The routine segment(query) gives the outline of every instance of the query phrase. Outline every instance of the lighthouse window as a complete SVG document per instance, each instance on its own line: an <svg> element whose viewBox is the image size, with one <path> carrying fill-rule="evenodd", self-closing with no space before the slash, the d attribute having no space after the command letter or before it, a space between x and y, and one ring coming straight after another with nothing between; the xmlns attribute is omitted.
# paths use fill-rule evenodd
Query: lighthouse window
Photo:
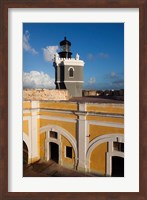
<svg viewBox="0 0 147 200"><path fill-rule="evenodd" d="M73 77L74 75L74 70L75 69L71 68L69 70L69 77Z"/></svg>

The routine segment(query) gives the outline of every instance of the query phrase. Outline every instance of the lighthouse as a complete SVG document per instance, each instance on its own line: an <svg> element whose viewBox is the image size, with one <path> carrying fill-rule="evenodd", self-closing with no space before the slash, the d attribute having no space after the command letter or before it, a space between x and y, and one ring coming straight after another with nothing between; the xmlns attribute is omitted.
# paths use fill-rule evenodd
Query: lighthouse
<svg viewBox="0 0 147 200"><path fill-rule="evenodd" d="M79 54L76 54L75 58L72 58L71 46L71 42L66 39L68 38L64 37L64 40L61 41L59 45L60 45L60 52L55 54L54 59L53 65L55 69L55 81L56 89L67 89L73 98L74 97L81 97L82 95L83 81L84 61L82 60L80 60L80 58Z"/></svg>

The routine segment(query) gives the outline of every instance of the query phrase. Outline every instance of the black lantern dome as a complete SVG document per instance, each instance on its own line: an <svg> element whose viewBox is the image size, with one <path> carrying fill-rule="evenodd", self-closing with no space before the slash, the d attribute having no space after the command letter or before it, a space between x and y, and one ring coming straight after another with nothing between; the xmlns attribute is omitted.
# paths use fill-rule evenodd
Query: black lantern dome
<svg viewBox="0 0 147 200"><path fill-rule="evenodd" d="M71 58L72 53L70 52L71 42L66 39L66 37L64 37L64 40L60 42L60 46L61 52L59 52L60 59L61 58Z"/></svg>

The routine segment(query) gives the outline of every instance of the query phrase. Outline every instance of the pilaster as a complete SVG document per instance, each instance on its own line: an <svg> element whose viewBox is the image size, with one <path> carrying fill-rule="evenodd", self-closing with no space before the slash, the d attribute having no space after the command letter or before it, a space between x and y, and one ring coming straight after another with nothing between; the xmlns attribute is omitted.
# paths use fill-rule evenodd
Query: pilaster
<svg viewBox="0 0 147 200"><path fill-rule="evenodd" d="M81 171L86 171L87 166L86 165L86 155L88 143L87 130L87 126L86 115L87 113L85 112L86 108L86 104L85 103L83 104L80 103L79 106L79 112L77 113L78 117L78 134L77 132L78 140L78 170Z"/></svg>

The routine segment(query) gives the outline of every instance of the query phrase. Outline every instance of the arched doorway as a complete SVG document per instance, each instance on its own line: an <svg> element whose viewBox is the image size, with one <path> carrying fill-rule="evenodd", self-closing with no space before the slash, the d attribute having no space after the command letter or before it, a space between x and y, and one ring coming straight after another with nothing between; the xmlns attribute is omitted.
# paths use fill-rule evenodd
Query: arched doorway
<svg viewBox="0 0 147 200"><path fill-rule="evenodd" d="M112 177L124 177L124 158L116 156L112 156Z"/></svg>
<svg viewBox="0 0 147 200"><path fill-rule="evenodd" d="M54 149L55 146L56 150L57 152L57 148L58 148L57 160L60 165L64 165L63 160L65 156L65 152L63 148L64 148L62 144L61 145L62 141L61 141L62 136L66 138L69 142L71 145L73 149L73 156L74 154L73 161L73 165L75 169L77 165L77 144L76 140L68 131L61 127L56 125L48 125L50 126L45 126L40 128L40 133L46 132L46 137L44 143L45 141L45 160L55 159L54 158L53 154L55 154L56 153L50 151L53 151L50 149ZM56 146L49 143L54 143L58 145Z"/></svg>
<svg viewBox="0 0 147 200"><path fill-rule="evenodd" d="M59 145L55 143L51 142L49 143L50 147L50 159L56 162L57 164L59 161Z"/></svg>
<svg viewBox="0 0 147 200"><path fill-rule="evenodd" d="M124 175L124 151L123 153L124 147L124 137L122 134L118 134L114 133L116 134L110 134L104 135L97 137L90 142L87 149L87 171L91 172L90 171L90 157L93 150L98 146L103 143L106 143L107 141L107 152L108 153L104 152L105 154L106 165L105 166L105 174L108 176L115 176L123 177ZM115 149L116 147L116 143L114 146L114 142L121 143L121 148ZM115 160L115 158L113 160L113 167L112 164L112 158L114 157L119 157L121 161ZM116 171L119 165L120 165L120 167L119 171ZM112 167L114 168L113 171L113 175L112 174ZM116 163L118 162L119 164Z"/></svg>
<svg viewBox="0 0 147 200"><path fill-rule="evenodd" d="M23 165L27 165L28 163L28 148L25 142L23 140Z"/></svg>

